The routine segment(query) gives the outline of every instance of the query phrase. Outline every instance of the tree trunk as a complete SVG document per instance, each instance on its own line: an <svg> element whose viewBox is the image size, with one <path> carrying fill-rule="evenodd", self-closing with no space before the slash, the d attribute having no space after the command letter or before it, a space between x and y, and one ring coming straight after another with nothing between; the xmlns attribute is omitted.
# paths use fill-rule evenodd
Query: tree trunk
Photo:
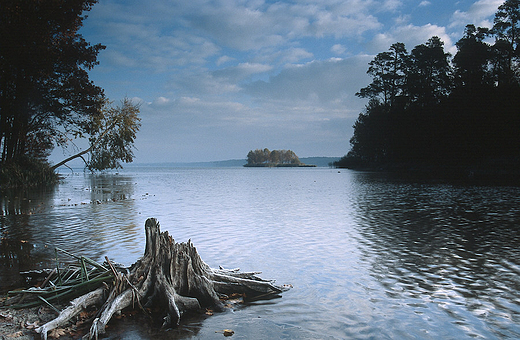
<svg viewBox="0 0 520 340"><path fill-rule="evenodd" d="M84 162L86 163L84 158L82 156L92 151L99 143L103 137L104 136L112 129L116 126L119 121L117 120L116 120L106 129L102 132L98 138L93 142L91 142L90 147L85 150L79 152L52 166L51 169L54 170L70 161L80 157L83 158Z"/></svg>
<svg viewBox="0 0 520 340"><path fill-rule="evenodd" d="M69 157L62 161L52 166L51 169L54 170L63 165L74 159L81 157L85 154L90 153L88 152L92 151L92 147L89 147L89 148L78 153Z"/></svg>
<svg viewBox="0 0 520 340"><path fill-rule="evenodd" d="M265 299L277 297L290 286L275 286L272 281L266 281L256 276L257 272L241 272L237 269L231 270L210 268L200 257L192 243L176 243L167 231L162 233L157 219L149 218L145 224L146 242L144 256L130 267L129 275L120 273L111 267L115 277L115 281L90 330L89 339L97 338L98 334L104 333L106 325L114 314L135 303L144 309L153 307L162 311L163 327L176 326L184 313L204 308L223 309L222 298L229 294L238 293L246 299ZM69 320L82 310L76 306L87 307L88 303L93 304L99 300L88 296L91 292L73 301L72 306L62 311L58 318L37 329L43 339L47 339L47 332ZM95 296L100 297L97 290Z"/></svg>

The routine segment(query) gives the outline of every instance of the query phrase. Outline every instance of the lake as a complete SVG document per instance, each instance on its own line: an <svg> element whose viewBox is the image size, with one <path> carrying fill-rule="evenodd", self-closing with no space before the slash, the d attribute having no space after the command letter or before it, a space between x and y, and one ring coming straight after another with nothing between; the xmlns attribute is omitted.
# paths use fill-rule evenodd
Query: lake
<svg viewBox="0 0 520 340"><path fill-rule="evenodd" d="M54 246L101 261L106 256L127 266L135 262L144 252L144 221L154 216L177 242L192 240L203 260L212 267L239 268L244 271L262 271L261 277L294 286L279 299L257 302L208 317L186 320L178 329L157 333L138 318L115 321L108 331L108 338L143 339L221 339L223 335L215 332L224 329L234 329L233 339L269 338L278 339L520 339L520 187L477 186L427 182L413 182L389 177L384 174L320 168L182 168L133 166L115 173L98 175L62 171L65 180L55 189L1 193L0 233L1 239L0 280L3 290L18 284L17 271L54 266Z"/></svg>

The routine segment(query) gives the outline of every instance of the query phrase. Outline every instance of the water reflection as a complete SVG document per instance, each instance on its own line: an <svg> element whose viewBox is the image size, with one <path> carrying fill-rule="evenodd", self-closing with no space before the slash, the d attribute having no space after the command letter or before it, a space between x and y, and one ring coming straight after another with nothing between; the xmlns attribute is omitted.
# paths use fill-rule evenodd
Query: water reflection
<svg viewBox="0 0 520 340"><path fill-rule="evenodd" d="M517 188L469 187L383 182L377 183L371 182L358 197L356 215L364 261L369 261L373 278L384 288L384 292L396 314L413 312L417 318L404 318L416 332L419 338L427 335L419 329L427 330L432 328L430 324L441 324L434 329L442 330L442 323L454 325L459 334L438 334L453 337L485 337L492 336L515 338L520 337L520 275L520 257L518 225L520 199ZM504 191L514 191L508 196L508 204L503 204ZM377 297L374 301L381 300L386 297ZM511 328L511 320L516 325Z"/></svg>
<svg viewBox="0 0 520 340"><path fill-rule="evenodd" d="M389 179L382 175L325 169L212 169L134 168L125 173L95 176L76 174L67 176L65 183L52 190L1 195L0 233L3 241L0 269L1 286L20 270L54 266L52 248L56 246L99 260L106 255L126 265L133 263L142 253L144 245L144 220L155 216L177 241L192 239L203 259L211 266L239 267L244 270L263 270L262 276L295 285L283 298L199 320L190 320L172 337L212 339L218 329L233 328L239 337L290 338L308 339L383 338L409 339L520 338L520 188L460 186ZM130 326L113 327L114 337L135 338L154 339L158 334L149 334L149 327L130 320ZM174 333L160 333L166 338Z"/></svg>
<svg viewBox="0 0 520 340"><path fill-rule="evenodd" d="M135 249L141 235L140 228L129 216L135 216L133 194L134 178L127 176L103 175L96 176L72 174L65 179L67 184L48 189L30 189L14 191L4 191L0 193L0 205L2 212L0 219L0 237L1 241L0 264L0 285L2 290L21 284L18 273L25 270L51 267L55 265L53 248L57 247L98 260L107 255L111 257L119 252L126 256L117 255L118 261L132 262L137 256ZM134 250L129 252L124 250L129 247Z"/></svg>

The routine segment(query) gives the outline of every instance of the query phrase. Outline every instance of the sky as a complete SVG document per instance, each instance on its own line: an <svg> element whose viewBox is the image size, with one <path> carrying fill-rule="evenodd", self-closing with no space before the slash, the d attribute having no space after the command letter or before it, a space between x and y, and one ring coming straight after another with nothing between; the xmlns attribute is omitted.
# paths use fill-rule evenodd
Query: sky
<svg viewBox="0 0 520 340"><path fill-rule="evenodd" d="M172 162L196 162L246 158L248 151L260 148L293 150L299 157L326 156L341 157L349 151L354 122L368 101L354 94L370 83L371 79L366 73L369 63L376 54L387 50L394 42L404 42L408 51L437 35L445 44L445 50L455 55L455 43L460 39L467 24L491 28L494 15L503 0L454 1L388 0L324 0L318 1L224 0L216 1L194 0L100 0L89 13L80 32L90 44L102 43L107 48L98 54L99 65L89 72L91 80L103 89L108 98L116 104L125 96L140 104L141 128L136 138L135 163ZM69 153L58 150L52 155L51 160L58 161Z"/></svg>

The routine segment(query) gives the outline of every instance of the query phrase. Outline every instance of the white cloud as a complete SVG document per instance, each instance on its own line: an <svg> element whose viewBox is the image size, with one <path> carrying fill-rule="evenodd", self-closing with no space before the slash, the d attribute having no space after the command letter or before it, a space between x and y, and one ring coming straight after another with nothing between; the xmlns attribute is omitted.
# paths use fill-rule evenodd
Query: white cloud
<svg viewBox="0 0 520 340"><path fill-rule="evenodd" d="M347 49L346 48L346 47L340 44L336 44L331 47L331 51L335 54L340 55L345 53Z"/></svg>
<svg viewBox="0 0 520 340"><path fill-rule="evenodd" d="M256 74L263 73L270 71L273 67L265 64L245 62L246 63L241 63L235 66L230 67L218 70L212 72L213 77L232 83L237 83L252 75Z"/></svg>
<svg viewBox="0 0 520 340"><path fill-rule="evenodd" d="M235 60L236 59L228 56L223 56L219 57L217 61L216 60L216 65L219 66L226 63L231 62Z"/></svg>
<svg viewBox="0 0 520 340"><path fill-rule="evenodd" d="M385 0L382 5L382 8L386 9L384 10L394 11L396 10L403 5L402 1L398 0Z"/></svg>
<svg viewBox="0 0 520 340"><path fill-rule="evenodd" d="M138 97L134 96L136 97L133 97L129 98L131 102L135 104L139 104L139 105L143 103L144 102L142 98Z"/></svg>
<svg viewBox="0 0 520 340"><path fill-rule="evenodd" d="M193 96L194 95L221 95L238 92L240 89L237 84L226 77L212 74L206 70L197 70L189 71L188 70L179 72L168 84L168 88L183 95Z"/></svg>
<svg viewBox="0 0 520 340"><path fill-rule="evenodd" d="M453 28L460 26L464 27L468 24L473 24L477 26L484 27L491 27L493 22L488 19L494 16L499 7L505 0L478 0L469 7L468 11L461 11L459 10L455 11L451 18L451 22L449 26Z"/></svg>
<svg viewBox="0 0 520 340"><path fill-rule="evenodd" d="M138 157L152 157L157 147L156 137L161 136L161 145L168 145L158 152L178 157L170 160L222 159L244 156L250 148L263 147L300 149L316 155L327 153L340 156L348 151L351 126L367 100L355 97L355 93L371 82L366 70L375 53L386 51L394 42L404 42L408 50L436 35L443 39L447 51L454 52L453 40L466 23L479 23L488 21L503 0L473 0L474 4L453 13L449 28L440 25L450 17L439 18L430 1L378 0L312 0L290 1L240 0L197 0L183 1L157 0L146 2L135 0L105 0L95 5L86 22L87 42L107 44L107 49L100 54L101 65L93 70L93 80L105 89L109 97L138 96L148 103L142 105L142 126L137 143L142 153ZM238 154L223 155L221 150L238 150Z"/></svg>
<svg viewBox="0 0 520 340"><path fill-rule="evenodd" d="M253 52L257 55L272 55L275 48L279 63L291 63L314 57L313 53L294 43L303 38L313 38L330 37L359 39L365 32L377 30L382 27L372 11L392 10L401 4L396 0L385 0L381 2L355 0L288 3L284 2L268 3L261 1L221 1L209 2L202 0L196 0L185 2L154 1L145 5L137 1L129 1L126 5L108 2L93 7L96 12L96 29L103 43L111 48L107 55L110 65L115 67L122 66L131 68L148 69L154 72L164 72L173 68L194 64L203 65L207 63L209 58L216 57L215 65L220 66L237 58L228 54L219 55L225 47L238 51ZM285 45L293 43L290 48Z"/></svg>
<svg viewBox="0 0 520 340"><path fill-rule="evenodd" d="M369 80L366 71L371 57L365 56L358 56L345 59L331 59L323 61L315 61L300 65L287 67L277 75L269 78L269 81L257 81L244 86L244 92L251 95L258 101L285 101L289 106L300 105L312 105L328 107L345 105L347 98L352 100L360 85L365 87Z"/></svg>
<svg viewBox="0 0 520 340"><path fill-rule="evenodd" d="M151 105L152 105L156 107L162 107L167 106L170 102L171 100L162 96L161 96L159 97L158 97L153 101Z"/></svg>
<svg viewBox="0 0 520 340"><path fill-rule="evenodd" d="M307 36L316 37L330 36L341 37L355 37L367 31L382 27L376 18L369 13L374 9L381 9L381 5L376 5L374 1L347 0L343 1L300 2L290 3L281 2L269 3L258 1L248 1L228 3L223 1L199 4L194 0L190 6L184 6L180 14L180 21L186 27L202 32L220 45L243 51L252 50L257 50L268 47L279 46L294 39ZM389 8L394 8L401 2L394 0L386 0L383 5Z"/></svg>
<svg viewBox="0 0 520 340"><path fill-rule="evenodd" d="M219 48L213 43L202 37L196 36L192 34L181 32L173 32L170 34L165 34L161 33L159 28L149 25L129 23L108 22L100 24L106 32L103 37L107 42L102 41L111 48L107 52L111 62L116 66L132 67L142 69L148 69L157 72L163 72L168 68L192 64L204 64L208 58L213 56L219 52Z"/></svg>
<svg viewBox="0 0 520 340"><path fill-rule="evenodd" d="M300 60L312 58L314 56L313 53L309 52L303 48L289 48L284 50L280 51L280 58L279 58L281 63L292 63L299 62Z"/></svg>
<svg viewBox="0 0 520 340"><path fill-rule="evenodd" d="M454 53L454 47L451 38L447 32L445 27L429 24L421 26L416 26L412 24L401 26L399 26L389 31L375 35L373 40L369 42L368 47L372 53L377 53L388 50L391 45L396 42L401 42L405 44L408 50L410 50L417 45L425 43L428 39L434 36L438 36L444 43L445 50L451 53Z"/></svg>

